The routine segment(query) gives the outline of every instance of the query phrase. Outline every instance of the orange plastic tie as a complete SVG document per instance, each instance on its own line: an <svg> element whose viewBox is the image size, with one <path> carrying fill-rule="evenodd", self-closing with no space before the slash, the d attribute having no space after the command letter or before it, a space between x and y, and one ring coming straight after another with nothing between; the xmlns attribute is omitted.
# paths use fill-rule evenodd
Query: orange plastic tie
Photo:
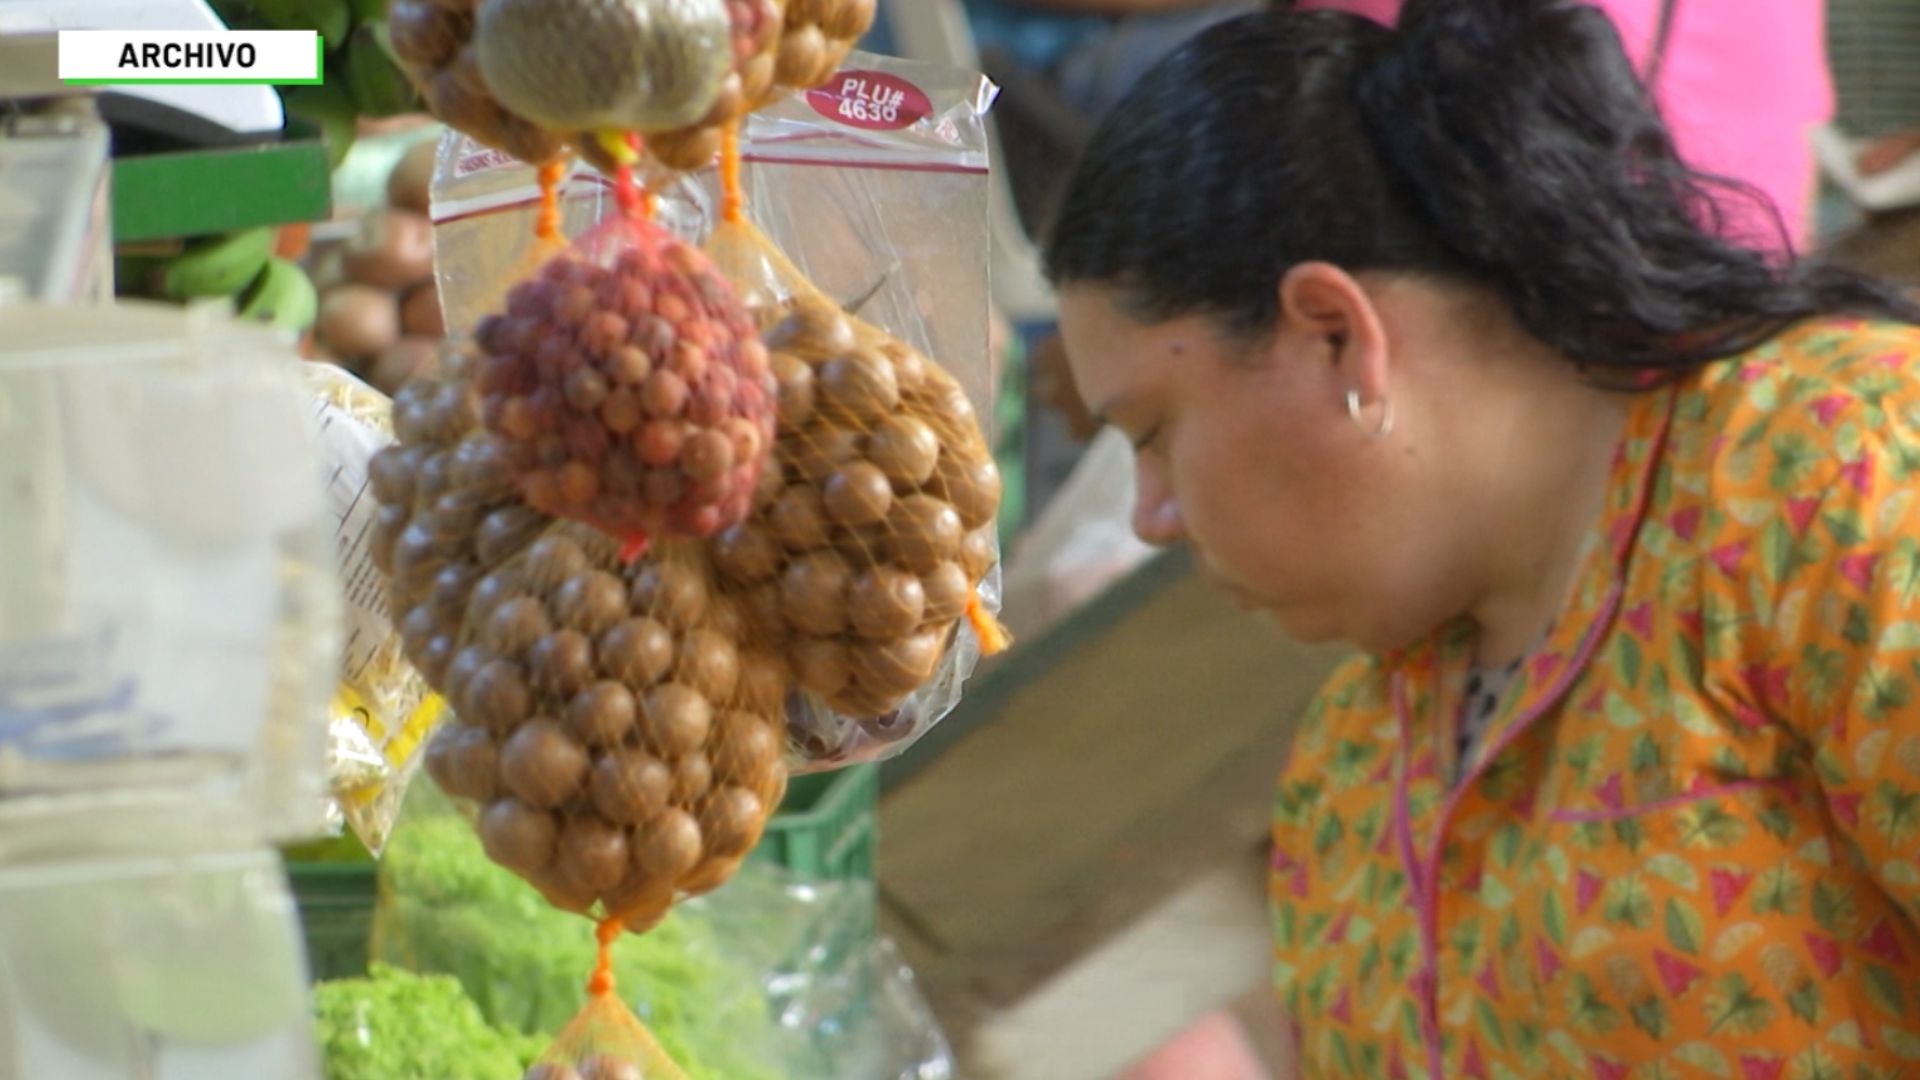
<svg viewBox="0 0 1920 1080"><path fill-rule="evenodd" d="M561 214L560 210L559 187L566 174L568 162L565 158L559 158L541 165L538 171L539 193L539 209L535 227L535 235L542 239L553 239L560 235Z"/></svg>
<svg viewBox="0 0 1920 1080"><path fill-rule="evenodd" d="M740 136L740 123L736 121L727 125L722 133L720 168L723 198L722 205L722 216L724 221L731 224L738 224L744 220L744 195L742 186Z"/></svg>
<svg viewBox="0 0 1920 1080"><path fill-rule="evenodd" d="M980 642L983 656L994 656L1006 651L1012 644L1011 636L1001 623L987 610L977 594L969 598L966 610L966 616Z"/></svg>
<svg viewBox="0 0 1920 1080"><path fill-rule="evenodd" d="M618 919L610 917L600 921L596 927L596 937L598 944L595 967L587 986L588 994L595 997L609 996L614 992L615 982L612 965L612 950L614 942L621 936L624 928Z"/></svg>
<svg viewBox="0 0 1920 1080"><path fill-rule="evenodd" d="M646 554L650 544L650 536L642 531L625 536L618 554L619 560L622 566L629 566Z"/></svg>

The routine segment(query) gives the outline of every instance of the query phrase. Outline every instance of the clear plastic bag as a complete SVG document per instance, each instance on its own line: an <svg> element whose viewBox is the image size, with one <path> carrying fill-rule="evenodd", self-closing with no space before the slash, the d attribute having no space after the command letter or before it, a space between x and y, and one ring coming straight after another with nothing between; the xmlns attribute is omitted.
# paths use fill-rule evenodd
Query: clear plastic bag
<svg viewBox="0 0 1920 1080"><path fill-rule="evenodd" d="M771 243L760 268L715 247L769 327L799 312L788 345L822 370L833 359L807 339L843 321L864 351L918 360L946 390L947 416L964 418L951 441L982 447L968 462L990 471L985 443L996 375L988 348L986 113L993 88L976 75L859 54L819 89L778 103L749 117L742 148L752 221ZM502 279L526 264L539 207L534 170L452 135L444 143L433 191L439 285L451 327L471 326L500 296ZM981 652L977 632L964 625L932 646L937 662L902 700L842 700L836 709L818 695L796 698L789 710L791 767L806 771L896 755L953 707ZM655 176L656 220L690 241L710 237L719 215L718 175L705 172L676 180ZM983 516L971 506L962 526L970 607L985 617L998 609L998 546L991 525L965 526ZM610 188L597 175L577 169L561 188L559 231L579 236L616 211ZM899 424L902 453L925 450L917 426ZM947 518L929 506L927 515L944 543ZM928 643L915 641L916 662ZM848 588L859 574L848 567ZM900 495L921 494L906 484Z"/></svg>
<svg viewBox="0 0 1920 1080"><path fill-rule="evenodd" d="M885 746L915 737L930 721L913 703L952 654L963 622L988 649L1004 648L1004 637L978 592L997 559L993 522L1001 494L1001 480L971 400L944 369L884 331L847 314L808 282L752 225L723 223L708 242L718 264L737 281L762 322L778 387L781 426L756 516L718 536L713 553L723 589L741 598L759 639L780 646L802 693L788 706L788 733L798 758L811 766L877 757Z"/></svg>
<svg viewBox="0 0 1920 1080"><path fill-rule="evenodd" d="M714 161L726 127L789 92L811 90L830 78L874 21L877 0L618 0L557 13L541 0L503 0L477 12L471 0L395 0L388 15L393 52L436 116L485 145L531 163L547 162L567 147L609 173L615 164L602 138L610 130L646 131L653 160L673 170L697 169Z"/></svg>
<svg viewBox="0 0 1920 1080"><path fill-rule="evenodd" d="M419 750L444 713L444 705L404 656L401 638L395 631L385 581L371 561L369 546L379 505L368 493L367 470L372 457L393 441L390 399L337 366L317 363L301 366L315 404L309 418L319 456L327 503L336 522L336 566L344 600L345 634L340 680L328 709L328 779L332 809L374 855L379 853L419 761Z"/></svg>

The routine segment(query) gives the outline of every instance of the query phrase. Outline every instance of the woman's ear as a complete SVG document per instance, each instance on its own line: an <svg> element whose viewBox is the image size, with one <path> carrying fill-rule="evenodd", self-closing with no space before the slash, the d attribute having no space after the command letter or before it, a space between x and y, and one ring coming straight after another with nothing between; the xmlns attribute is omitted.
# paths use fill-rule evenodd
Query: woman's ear
<svg viewBox="0 0 1920 1080"><path fill-rule="evenodd" d="M1360 405L1372 407L1384 404L1390 396L1389 343L1384 324L1369 292L1350 274L1329 262L1305 262L1292 267L1279 283L1279 336L1286 340L1293 356L1307 355L1325 358L1337 398L1344 400L1349 393L1357 394Z"/></svg>

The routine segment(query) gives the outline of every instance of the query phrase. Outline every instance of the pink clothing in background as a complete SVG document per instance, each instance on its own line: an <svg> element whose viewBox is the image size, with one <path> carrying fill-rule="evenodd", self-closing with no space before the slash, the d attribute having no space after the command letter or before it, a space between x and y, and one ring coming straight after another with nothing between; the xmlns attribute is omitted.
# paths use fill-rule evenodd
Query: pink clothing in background
<svg viewBox="0 0 1920 1080"><path fill-rule="evenodd" d="M1696 169L1746 182L1767 195L1779 211L1795 249L1804 250L1811 229L1817 172L1808 132L1830 119L1835 104L1825 51L1824 0L1675 0L1675 15L1657 96L1683 159ZM1634 63L1644 70L1659 18L1661 0L1593 0L1615 20ZM1770 249L1778 246L1772 224L1744 203L1729 203L1729 234ZM1348 10L1390 24L1397 15L1401 0L1300 0L1299 7Z"/></svg>

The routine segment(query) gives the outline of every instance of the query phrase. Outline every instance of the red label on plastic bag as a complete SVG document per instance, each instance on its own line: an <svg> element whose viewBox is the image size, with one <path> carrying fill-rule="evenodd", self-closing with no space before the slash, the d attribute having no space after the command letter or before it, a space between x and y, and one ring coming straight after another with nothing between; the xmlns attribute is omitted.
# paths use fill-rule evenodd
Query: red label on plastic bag
<svg viewBox="0 0 1920 1080"><path fill-rule="evenodd" d="M933 106L927 94L909 81L884 72L865 70L851 70L838 73L825 85L808 91L807 98L812 107L823 116L851 126L869 130L898 130L906 128L931 115Z"/></svg>

